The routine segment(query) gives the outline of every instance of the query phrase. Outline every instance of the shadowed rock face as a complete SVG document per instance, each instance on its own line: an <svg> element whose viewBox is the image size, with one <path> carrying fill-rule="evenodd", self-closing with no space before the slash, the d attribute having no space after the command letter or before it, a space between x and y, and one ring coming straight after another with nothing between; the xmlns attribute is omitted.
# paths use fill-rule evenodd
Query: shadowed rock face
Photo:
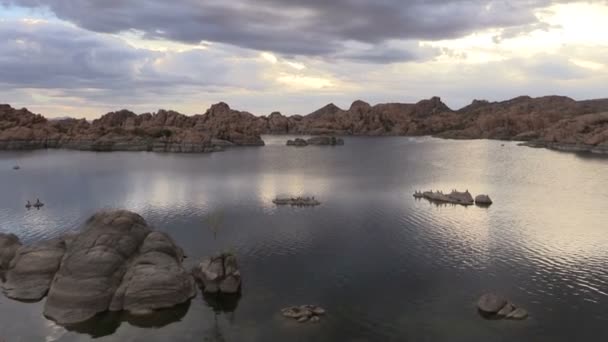
<svg viewBox="0 0 608 342"><path fill-rule="evenodd" d="M61 324L73 324L85 321L102 312L109 310L115 311L126 310L136 314L145 314L157 309L168 308L187 301L196 295L194 279L182 266L183 252L166 233L152 231L140 215L123 210L97 213L86 222L81 232L28 247L19 247L8 268L3 289L8 297L24 300L40 299L48 292L48 297L44 307L44 315Z"/></svg>

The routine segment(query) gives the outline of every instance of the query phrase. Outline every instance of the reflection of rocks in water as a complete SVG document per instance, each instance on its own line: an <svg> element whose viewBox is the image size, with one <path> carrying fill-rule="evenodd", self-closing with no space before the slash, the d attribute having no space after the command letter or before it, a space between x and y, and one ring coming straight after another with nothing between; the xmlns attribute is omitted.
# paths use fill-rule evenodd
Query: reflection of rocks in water
<svg viewBox="0 0 608 342"><path fill-rule="evenodd" d="M241 296L240 292L235 294L211 293L203 293L203 298L206 304L210 307L217 313L231 313L235 311L237 307L240 300Z"/></svg>
<svg viewBox="0 0 608 342"><path fill-rule="evenodd" d="M114 334L123 323L126 322L134 326L144 328L160 328L182 320L188 312L190 305L190 301L179 305L172 308L157 310L145 315L134 315L127 312L106 312L98 315L88 321L72 325L65 326L66 330L89 335L93 338L98 338Z"/></svg>

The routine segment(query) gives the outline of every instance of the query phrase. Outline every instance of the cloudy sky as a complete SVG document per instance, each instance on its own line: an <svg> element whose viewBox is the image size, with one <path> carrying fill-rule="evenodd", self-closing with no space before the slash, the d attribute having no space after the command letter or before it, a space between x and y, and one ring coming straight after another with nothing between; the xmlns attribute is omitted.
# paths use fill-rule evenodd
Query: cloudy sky
<svg viewBox="0 0 608 342"><path fill-rule="evenodd" d="M330 102L347 109L353 100L362 99L372 103L389 102L413 102L438 94L452 108L460 108L474 99L502 100L524 94L535 96L552 94L567 95L577 99L608 97L608 0L575 2L543 0L497 1L463 0L172 0L0 0L0 101L50 116L96 117L108 111L126 108L139 112L172 109L188 114L202 113L214 102L225 101L233 107L261 115L277 110L287 114L306 114Z"/></svg>

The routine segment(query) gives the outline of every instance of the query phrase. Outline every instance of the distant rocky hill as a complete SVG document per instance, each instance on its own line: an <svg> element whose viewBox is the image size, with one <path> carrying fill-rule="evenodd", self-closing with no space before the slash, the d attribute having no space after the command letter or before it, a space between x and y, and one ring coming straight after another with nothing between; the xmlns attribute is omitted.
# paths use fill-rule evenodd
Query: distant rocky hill
<svg viewBox="0 0 608 342"><path fill-rule="evenodd" d="M176 152L202 152L218 150L225 146L264 145L260 134L355 135L377 136L398 135L433 135L444 138L461 139L495 139L529 141L530 145L570 150L591 150L595 152L608 152L608 99L580 101L561 96L532 97L522 96L507 101L495 102L476 100L464 108L452 110L436 97L413 104L393 103L373 105L357 100L346 110L330 104L308 115L285 116L277 112L264 117L234 110L224 103L214 104L205 114L188 116L172 111L161 110L155 113L136 114L126 110L109 113L90 123L84 120L68 119L50 121L25 109L14 109L7 105L0 105L0 149L66 148L88 150L142 150Z"/></svg>

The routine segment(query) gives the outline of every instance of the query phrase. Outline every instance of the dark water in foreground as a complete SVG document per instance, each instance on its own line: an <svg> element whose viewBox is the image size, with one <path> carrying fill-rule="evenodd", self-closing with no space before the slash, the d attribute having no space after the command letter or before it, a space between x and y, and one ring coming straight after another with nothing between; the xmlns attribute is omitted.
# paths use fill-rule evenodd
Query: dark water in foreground
<svg viewBox="0 0 608 342"><path fill-rule="evenodd" d="M87 341L94 337L101 341L572 341L608 340L608 159L532 149L494 141L452 141L423 138L347 138L345 147L290 148L283 146L286 137L265 137L267 147L234 149L223 153L196 155L141 153L97 153L66 151L0 152L0 231L17 233L25 243L47 238L78 228L86 218L101 208L126 208L137 212L157 228L169 232L188 254L187 264L222 249L237 253L244 279L242 298L223 311L214 311L200 294L189 304L144 320L105 314L94 323L69 331L42 317L42 303L23 304L0 297L0 338L8 341ZM478 296L488 290L498 291L530 311L531 317L525 321L488 321L479 317L473 304ZM415 189L469 189L473 194L489 193L496 203L489 208L434 205L411 198ZM278 313L282 307L297 304L320 304L329 312L319 325L285 321ZM270 201L277 195L313 194L324 203L316 208L275 207ZM22 204L38 197L47 204L41 211L26 211ZM208 217L219 217L222 226L214 240ZM16 162L23 168L17 172L11 169Z"/></svg>

